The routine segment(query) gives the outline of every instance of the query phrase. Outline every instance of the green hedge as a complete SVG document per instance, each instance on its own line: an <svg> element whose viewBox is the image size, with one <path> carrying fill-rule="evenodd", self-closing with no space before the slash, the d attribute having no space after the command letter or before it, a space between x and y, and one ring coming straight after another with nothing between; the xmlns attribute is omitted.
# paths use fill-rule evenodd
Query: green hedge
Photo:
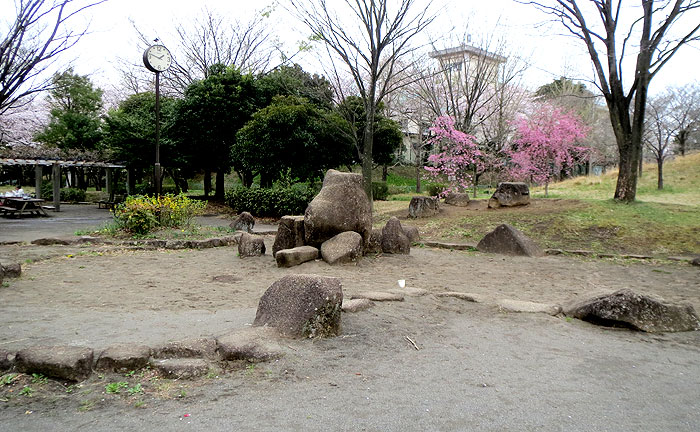
<svg viewBox="0 0 700 432"><path fill-rule="evenodd" d="M64 202L81 202L85 201L86 197L86 191L81 189L75 188L61 188L60 191L60 200ZM53 186L51 182L42 183L41 190L41 198L48 201L53 200Z"/></svg>
<svg viewBox="0 0 700 432"><path fill-rule="evenodd" d="M389 189L386 182L372 182L372 194L374 200L387 200L389 193L388 194Z"/></svg>
<svg viewBox="0 0 700 432"><path fill-rule="evenodd" d="M447 185L438 183L432 183L427 186L428 195L433 196L437 196L444 191L447 187Z"/></svg>
<svg viewBox="0 0 700 432"><path fill-rule="evenodd" d="M284 188L280 187L268 188L247 188L240 186L227 191L225 195L225 202L232 208L238 212L247 211L257 217L280 217L286 215L300 215L304 213L308 205L317 193L317 189L311 188L304 184L295 184L290 187Z"/></svg>

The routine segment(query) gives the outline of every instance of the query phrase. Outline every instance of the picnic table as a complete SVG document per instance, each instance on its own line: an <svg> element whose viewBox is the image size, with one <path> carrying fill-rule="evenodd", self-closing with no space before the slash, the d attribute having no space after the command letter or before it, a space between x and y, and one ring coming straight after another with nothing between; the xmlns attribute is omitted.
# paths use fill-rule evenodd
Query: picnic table
<svg viewBox="0 0 700 432"><path fill-rule="evenodd" d="M45 201L42 199L34 198L12 197L0 197L0 215L7 216L15 216L20 217L33 214L44 216L48 216L42 205Z"/></svg>

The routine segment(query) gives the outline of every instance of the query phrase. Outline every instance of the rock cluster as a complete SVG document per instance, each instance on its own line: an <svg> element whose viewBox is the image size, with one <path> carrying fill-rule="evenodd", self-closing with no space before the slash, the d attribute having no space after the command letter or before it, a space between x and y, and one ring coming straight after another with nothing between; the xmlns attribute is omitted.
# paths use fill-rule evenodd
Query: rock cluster
<svg viewBox="0 0 700 432"><path fill-rule="evenodd" d="M530 200L529 188L527 184L520 182L503 182L498 185L497 189L489 200L488 203L488 208L498 208L504 206L509 207L529 204Z"/></svg>

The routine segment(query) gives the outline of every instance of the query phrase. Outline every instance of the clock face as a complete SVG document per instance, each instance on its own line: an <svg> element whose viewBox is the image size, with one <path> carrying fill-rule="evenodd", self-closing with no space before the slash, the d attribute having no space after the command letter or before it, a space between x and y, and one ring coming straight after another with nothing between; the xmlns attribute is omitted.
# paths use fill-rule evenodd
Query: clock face
<svg viewBox="0 0 700 432"><path fill-rule="evenodd" d="M145 66L150 70L154 72L160 72L164 71L170 67L172 59L170 53L166 47L162 45L153 45L146 50L143 57Z"/></svg>

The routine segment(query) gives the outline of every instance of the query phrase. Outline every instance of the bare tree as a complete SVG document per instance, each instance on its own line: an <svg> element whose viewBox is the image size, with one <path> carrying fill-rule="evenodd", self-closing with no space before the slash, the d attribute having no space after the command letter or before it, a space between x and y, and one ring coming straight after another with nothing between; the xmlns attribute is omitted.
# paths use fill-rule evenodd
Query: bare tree
<svg viewBox="0 0 700 432"><path fill-rule="evenodd" d="M435 17L429 10L430 0L420 4L415 0L345 0L341 2L331 2L327 0L289 0L298 18L311 30L313 37L323 42L334 60L335 76L342 75L340 68L351 75L365 106L366 120L363 136L362 170L366 194L372 199L372 176L373 124L378 105L389 94L407 83L392 78L401 75L399 68L406 68L409 63L400 61L413 51L409 44L413 38L430 24ZM335 9L329 5L343 4Z"/></svg>
<svg viewBox="0 0 700 432"><path fill-rule="evenodd" d="M658 178L657 187L660 191L664 187L663 174L663 164L671 152L670 146L677 131L674 127L672 119L670 117L671 97L669 93L648 99L646 118L646 127L644 133L644 142L646 146L651 152L657 164L657 168Z"/></svg>
<svg viewBox="0 0 700 432"><path fill-rule="evenodd" d="M640 0L639 14L630 21L627 15L631 10L628 0L623 7L623 0L561 0L537 1L515 0L521 3L530 4L551 15L585 46L591 59L596 77L596 84L606 100L619 152L619 171L614 199L626 202L634 201L636 197L638 166L642 151L643 133L648 87L653 78L684 44L698 39L700 21L689 12L700 7L700 0L668 0L655 2L651 0ZM627 87L623 84L623 72L624 60L631 50L637 51L632 84ZM674 37L671 30L684 20L689 26L686 32Z"/></svg>
<svg viewBox="0 0 700 432"><path fill-rule="evenodd" d="M700 83L696 83L680 87L675 87L668 90L671 98L670 105L669 116L674 126L676 132L674 138L677 147L676 151L683 157L686 152L693 144L697 145L700 140Z"/></svg>
<svg viewBox="0 0 700 432"><path fill-rule="evenodd" d="M24 103L37 93L50 88L52 76L46 72L57 56L74 46L86 33L87 29L78 31L68 28L67 23L74 17L89 8L107 0L87 2L68 0L19 0L15 2L16 18L4 32L0 45L0 115Z"/></svg>

